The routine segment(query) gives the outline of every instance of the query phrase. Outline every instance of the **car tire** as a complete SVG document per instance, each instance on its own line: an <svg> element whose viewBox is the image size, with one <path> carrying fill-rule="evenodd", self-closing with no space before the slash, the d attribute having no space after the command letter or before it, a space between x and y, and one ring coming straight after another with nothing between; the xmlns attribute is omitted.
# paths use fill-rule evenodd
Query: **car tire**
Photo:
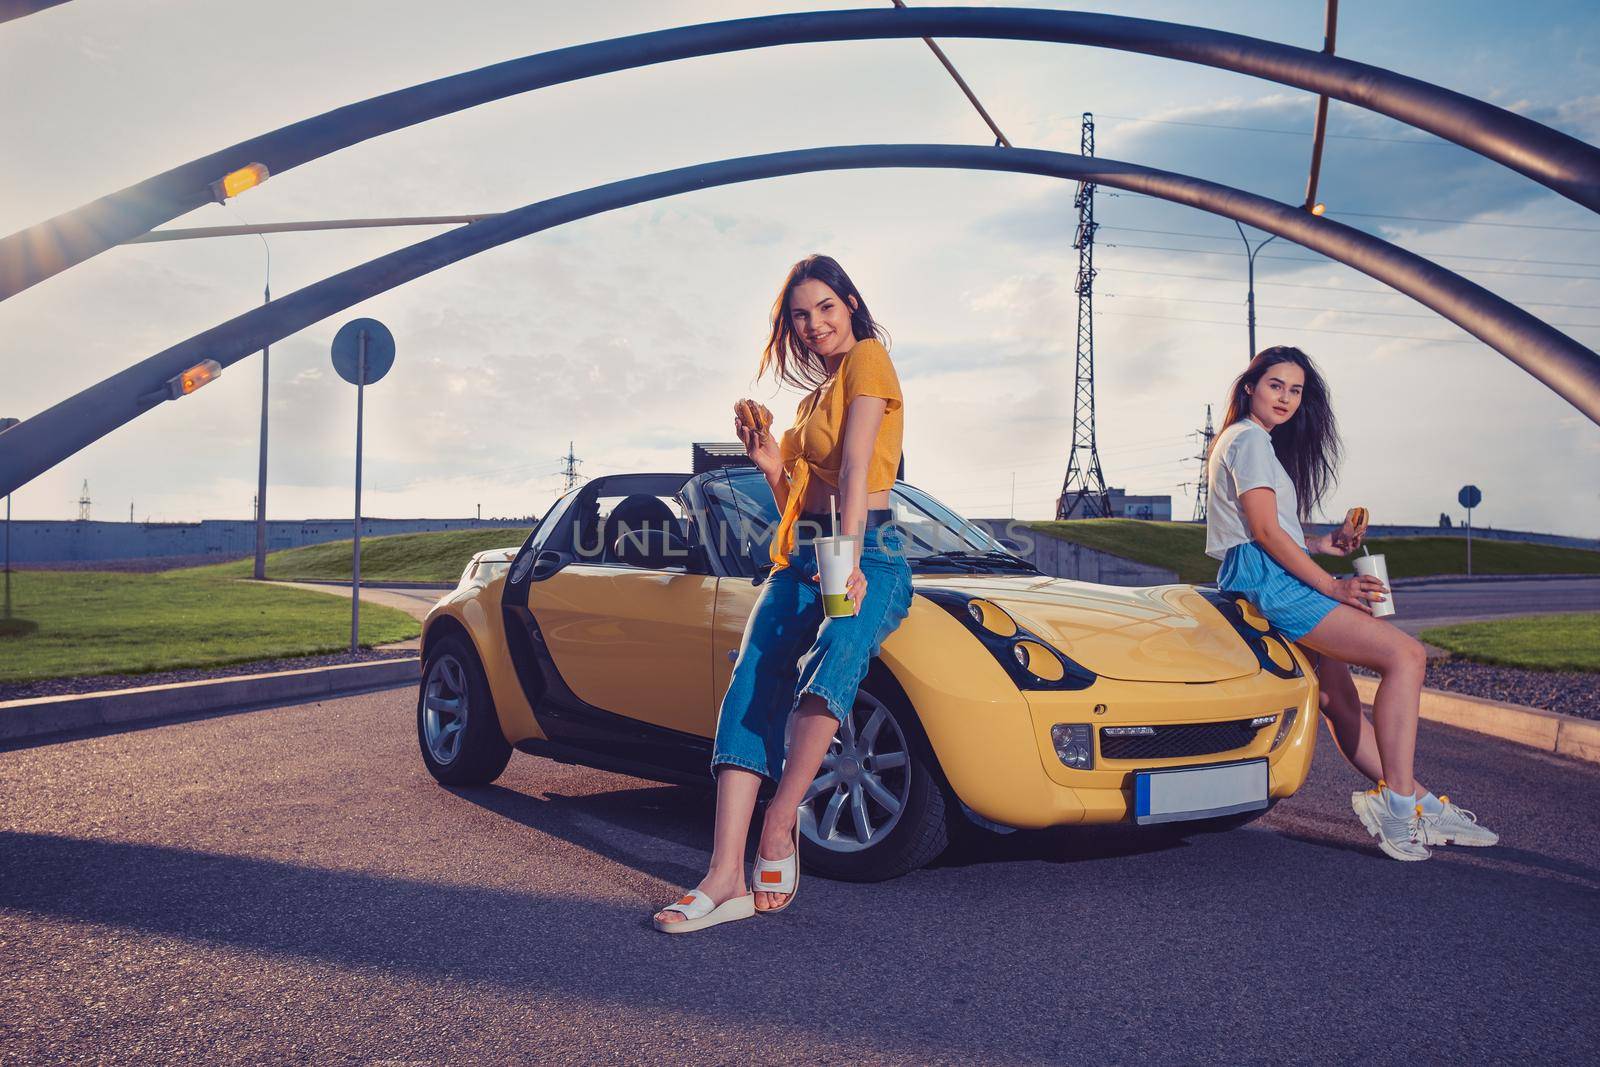
<svg viewBox="0 0 1600 1067"><path fill-rule="evenodd" d="M504 771L513 749L504 737L482 668L466 637L451 633L432 645L424 664L417 706L417 731L423 761L430 774L441 784L452 786L484 785L493 781Z"/></svg>
<svg viewBox="0 0 1600 1067"><path fill-rule="evenodd" d="M844 881L873 882L891 879L922 867L943 852L949 843L947 802L930 747L911 706L884 668L876 665L857 692L849 723L841 724L801 812L801 866L823 876ZM865 843L856 820L864 803L869 830ZM896 814L881 800L886 796L900 803ZM874 722L881 710L884 719Z"/></svg>

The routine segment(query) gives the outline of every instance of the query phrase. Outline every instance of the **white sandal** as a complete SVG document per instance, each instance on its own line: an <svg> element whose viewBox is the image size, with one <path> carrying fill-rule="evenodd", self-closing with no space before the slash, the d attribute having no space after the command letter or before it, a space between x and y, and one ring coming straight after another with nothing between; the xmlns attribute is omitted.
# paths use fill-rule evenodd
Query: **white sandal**
<svg viewBox="0 0 1600 1067"><path fill-rule="evenodd" d="M800 834L797 818L794 830L794 850L789 857L779 860L770 860L761 856L758 846L752 874L752 886L755 891L787 894L787 899L781 904L765 909L756 909L762 914L771 914L782 910L792 904L797 894L799 874L798 858Z"/></svg>
<svg viewBox="0 0 1600 1067"><path fill-rule="evenodd" d="M675 911L686 916L682 921L664 921L658 918L653 919L655 928L662 932L672 934L691 932L726 922L749 917L755 913L753 893L732 897L720 904L715 904L707 894L698 889L693 889L679 901L660 910L665 911Z"/></svg>

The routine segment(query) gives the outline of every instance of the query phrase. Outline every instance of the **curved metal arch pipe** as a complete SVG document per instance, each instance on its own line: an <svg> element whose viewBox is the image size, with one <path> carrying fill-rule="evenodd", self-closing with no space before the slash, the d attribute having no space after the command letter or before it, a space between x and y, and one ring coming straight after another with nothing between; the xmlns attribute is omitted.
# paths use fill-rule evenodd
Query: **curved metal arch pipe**
<svg viewBox="0 0 1600 1067"><path fill-rule="evenodd" d="M1187 176L1103 158L1038 150L957 145L864 145L817 148L728 159L628 179L539 202L450 231L376 258L249 311L135 364L16 426L0 438L0 496L141 414L140 396L160 389L165 381L206 357L226 366L331 315L437 269L524 236L599 213L691 191L771 177L821 171L890 167L992 170L1087 181L1155 196L1230 218L1276 234L1346 264L1418 300L1499 351L1600 423L1600 355L1480 286L1417 255L1345 225L1252 193Z"/></svg>
<svg viewBox="0 0 1600 1067"><path fill-rule="evenodd" d="M551 85L673 60L783 44L910 37L963 37L1024 40L1104 47L1206 65L1266 79L1343 100L1436 134L1501 163L1592 209L1600 212L1600 149L1491 104L1377 67L1284 44L1194 26L1102 14L1017 8L897 8L775 15L669 29L565 48L492 65L365 100L242 142L160 174L0 240L0 300L212 200L208 185L228 172L258 161L275 174L373 137L474 106Z"/></svg>

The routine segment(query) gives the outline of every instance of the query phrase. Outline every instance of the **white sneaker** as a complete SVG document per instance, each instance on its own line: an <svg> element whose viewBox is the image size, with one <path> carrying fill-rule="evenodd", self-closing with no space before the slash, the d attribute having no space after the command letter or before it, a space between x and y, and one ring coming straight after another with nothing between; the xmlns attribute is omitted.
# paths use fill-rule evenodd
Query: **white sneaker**
<svg viewBox="0 0 1600 1067"><path fill-rule="evenodd" d="M1439 814L1430 814L1424 811L1421 816L1421 840L1428 845L1454 844L1478 847L1494 846L1499 839L1496 833L1478 824L1475 814L1450 802L1446 794L1438 798L1444 808Z"/></svg>
<svg viewBox="0 0 1600 1067"><path fill-rule="evenodd" d="M1429 859L1432 852L1423 844L1420 807L1403 817L1392 814L1388 801L1390 790L1381 782L1377 788L1353 793L1351 797L1352 807L1370 834L1377 839L1381 850L1392 858L1404 861L1419 861Z"/></svg>

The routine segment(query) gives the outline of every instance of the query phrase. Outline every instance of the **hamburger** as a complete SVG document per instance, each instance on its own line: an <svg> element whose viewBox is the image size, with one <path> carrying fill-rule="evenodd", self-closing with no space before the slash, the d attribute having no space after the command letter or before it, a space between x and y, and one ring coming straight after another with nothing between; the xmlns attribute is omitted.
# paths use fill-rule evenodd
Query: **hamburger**
<svg viewBox="0 0 1600 1067"><path fill-rule="evenodd" d="M1347 513L1340 531L1340 538L1345 545L1354 545L1364 536L1368 523L1368 511L1363 507L1352 507Z"/></svg>
<svg viewBox="0 0 1600 1067"><path fill-rule="evenodd" d="M772 422L772 413L763 405L756 401L748 399L740 399L735 406L736 414L742 426L748 430L765 434Z"/></svg>

